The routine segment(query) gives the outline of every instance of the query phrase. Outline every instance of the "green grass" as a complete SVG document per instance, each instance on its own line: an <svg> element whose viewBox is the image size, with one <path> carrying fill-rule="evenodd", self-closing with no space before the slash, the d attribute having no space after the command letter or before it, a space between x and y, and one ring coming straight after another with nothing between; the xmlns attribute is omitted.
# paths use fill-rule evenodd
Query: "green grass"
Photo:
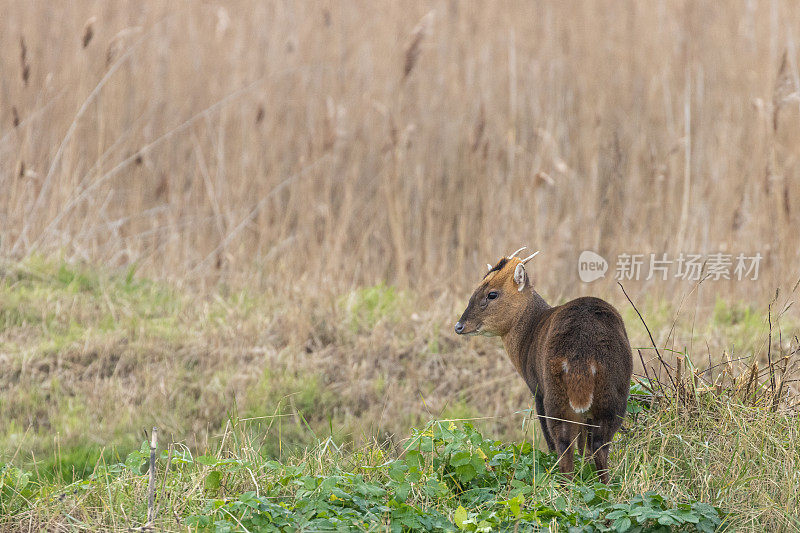
<svg viewBox="0 0 800 533"><path fill-rule="evenodd" d="M574 531L714 531L733 522L724 511L690 496L679 497L655 490L634 494L622 474L609 487L598 482L592 464L583 464L572 482L558 475L554 455L539 451L529 442L507 443L487 438L470 425L440 420L412 433L398 456L375 444L345 453L329 438L312 448L279 461L266 458L242 422L233 422L223 438L227 444L212 454L197 456L180 446L158 451L156 466L158 488L156 502L160 517L154 525L161 530L197 529L213 531L358 530L496 531L538 528L567 529ZM1 476L2 512L11 519L38 527L67 519L73 527L93 529L122 529L146 522L147 442L120 463L101 463L87 479L63 486L34 481L30 474L6 466Z"/></svg>
<svg viewBox="0 0 800 533"><path fill-rule="evenodd" d="M577 462L575 479L569 480L558 474L555 455L543 452L529 439L509 443L485 436L468 423L449 420L431 422L410 434L396 450L377 443L354 448L340 445L335 438L318 436L316 444L274 460L256 421L231 418L212 449L199 456L178 442L157 449L155 502L159 512L155 527L160 530L248 531L309 530L377 530L484 531L541 529L579 531L713 531L717 530L790 531L800 525L800 505L795 497L800 489L800 427L796 416L747 407L725 398L705 395L692 413L670 402L654 406L631 404L637 420L628 420L611 448L612 482L607 486L599 483L592 463ZM59 524L83 530L124 530L147 522L148 443L121 460L98 459L89 477L70 483L48 479L10 465L0 466L0 524L17 524L35 529Z"/></svg>
<svg viewBox="0 0 800 533"><path fill-rule="evenodd" d="M0 459L36 467L44 476L63 475L66 480L86 475L94 466L93 461L113 446L126 452L137 447L142 428L149 426L156 415L168 429L180 435L193 426L199 433L210 425L215 431L222 431L230 402L232 382L238 378L236 360L219 348L210 351L205 340L226 335L235 321L239 333L242 327L254 328L248 299L240 294L211 299L201 305L175 288L135 276L134 269L114 272L32 258L20 264L0 265L0 352L5 356L5 370L0 380ZM54 442L58 441L58 454L54 453Z"/></svg>
<svg viewBox="0 0 800 533"><path fill-rule="evenodd" d="M665 404L651 410L636 402L613 448L614 484L600 488L589 465L572 485L552 472L554 457L544 453L536 424L526 417L530 396L495 340L453 338L449 324L462 302L456 297L427 301L385 285L355 289L344 296L222 291L196 295L174 286L139 278L134 269L106 270L36 258L0 266L0 352L6 370L0 375L0 529L27 523L32 529L59 527L100 531L139 527L146 519L146 480L140 448L144 428L160 427L158 474L159 528L184 531L189 523L216 531L303 517L291 527L327 529L339 520L345 529L383 530L404 527L480 530L532 525L584 528L636 528L639 518L699 520L717 506L723 527L757 531L797 529L800 512L792 495L800 491L800 427L795 412L744 405L736 395L707 398L692 411ZM678 315L665 305L644 301L642 311L660 345L671 334L671 344L689 359L685 346L702 346L697 361L732 347L752 360L766 347L767 321L753 306L719 301L713 309ZM443 448L453 453L485 454L484 466L472 462L477 480L460 478ZM633 346L648 347L650 340L630 306L622 310ZM527 465L523 477L492 461L509 453ZM414 475L409 445L430 438L439 443L419 455ZM788 314L782 318L786 340L792 325ZM445 419L472 420L474 429L461 422L430 422ZM786 349L775 345L773 357Z"/></svg>
<svg viewBox="0 0 800 533"><path fill-rule="evenodd" d="M408 308L408 296L394 287L380 283L375 286L360 288L350 293L347 297L343 299L340 308L348 318L348 322L353 331L358 332L372 329L380 320L389 320L397 317L403 310Z"/></svg>
<svg viewBox="0 0 800 533"><path fill-rule="evenodd" d="M121 456L125 457L132 450L131 446L125 450L107 450L95 445L88 445L84 446L73 446L60 453L56 448L54 456L41 458L33 465L34 471L41 479L68 484L91 476L98 464L118 462Z"/></svg>

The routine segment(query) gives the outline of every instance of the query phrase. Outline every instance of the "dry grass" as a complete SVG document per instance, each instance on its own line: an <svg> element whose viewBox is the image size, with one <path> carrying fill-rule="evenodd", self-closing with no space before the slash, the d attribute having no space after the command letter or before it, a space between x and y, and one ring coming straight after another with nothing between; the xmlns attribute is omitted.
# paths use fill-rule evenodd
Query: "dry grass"
<svg viewBox="0 0 800 533"><path fill-rule="evenodd" d="M522 438L521 411L532 406L530 395L498 342L480 338L465 341L452 333L449 314L454 299L449 295L419 294L382 285L356 289L346 295L285 300L281 293L217 292L204 296L140 278L130 271L124 275L32 259L22 264L0 265L0 363L6 370L0 378L0 460L29 466L39 462L43 477L58 465L66 480L91 469L100 451L124 453L139 442L143 428L158 424L164 438L200 450L209 448L230 417L260 418L269 444L264 451L276 455L332 432L337 441L358 445L375 440L394 444L406 436L410 428L440 418L476 418L476 425L494 436L509 439ZM796 353L799 341L778 334L782 321L774 315L772 341L767 320L756 312L733 306L690 322L647 308L644 313L661 346L660 354L674 366L675 356L662 341L669 336L694 343L695 351L681 352L685 368L706 368L709 357L726 363L691 379L694 373L685 371L681 400L691 402L697 391L718 384L735 393L736 401L768 408L775 397L795 397L794 367L783 359ZM623 310L634 344L648 363L648 376L662 378L657 394L674 382L659 362L631 306ZM757 381L767 388L757 388L748 376L754 361L766 361L769 350L775 372L762 365ZM721 347L736 347L732 357Z"/></svg>
<svg viewBox="0 0 800 533"><path fill-rule="evenodd" d="M361 443L377 439L390 442L405 436L410 428L432 418L475 416L489 417L482 426L507 436L518 435L519 417L513 413L530 405L523 385L496 345L475 346L476 350L455 340L440 322L446 299L426 308L412 295L383 286L356 290L347 297L307 302L298 315L277 295L236 293L201 297L133 277L34 261L0 267L0 363L6 370L0 378L0 460L30 465L39 461L44 476L54 463L64 462L64 478L71 479L71 467L91 467L99 450L124 452L137 445L142 429L157 423L165 437L204 450L230 417L266 417L265 429L274 414L282 415L281 444L284 448L307 444L316 433L334 431L338 441ZM277 438L271 438L270 454L281 454ZM89 455L73 457L72 449L85 450Z"/></svg>
<svg viewBox="0 0 800 533"><path fill-rule="evenodd" d="M211 4L147 2L129 6L35 2L8 4L0 28L2 81L0 159L0 235L4 255L22 256L34 251L115 265L139 264L146 274L192 283L284 288L296 284L316 290L340 290L385 279L403 286L467 286L486 262L524 243L543 249L536 278L545 293L557 298L585 291L573 273L578 252L589 247L611 257L620 252L760 252L766 256L759 282L717 282L700 297L707 304L719 295L758 299L797 280L798 243L796 205L800 201L797 66L798 6L792 2L716 4L666 1L658 5L542 2L493 5L448 3L257 3ZM675 280L631 287L677 300L688 286ZM592 291L611 291L610 282Z"/></svg>

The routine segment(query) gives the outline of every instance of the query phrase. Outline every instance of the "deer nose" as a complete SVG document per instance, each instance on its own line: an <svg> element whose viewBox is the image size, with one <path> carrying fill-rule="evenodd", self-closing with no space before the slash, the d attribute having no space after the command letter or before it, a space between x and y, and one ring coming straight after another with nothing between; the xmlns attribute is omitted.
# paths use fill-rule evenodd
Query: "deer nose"
<svg viewBox="0 0 800 533"><path fill-rule="evenodd" d="M457 334L461 334L464 330L465 325L460 321L455 324L455 331Z"/></svg>

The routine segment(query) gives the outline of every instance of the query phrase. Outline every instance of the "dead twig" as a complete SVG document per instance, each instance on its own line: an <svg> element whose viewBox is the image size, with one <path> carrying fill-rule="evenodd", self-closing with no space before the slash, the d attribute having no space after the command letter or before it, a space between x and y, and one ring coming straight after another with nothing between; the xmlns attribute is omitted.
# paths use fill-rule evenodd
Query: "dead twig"
<svg viewBox="0 0 800 533"><path fill-rule="evenodd" d="M670 372L672 368L663 358L660 353L655 342L651 332L640 312L631 299L625 290L622 284L618 280L618 284L622 290L626 298L635 310L646 330L659 360L663 367L667 369L667 374L674 388L677 390L676 384Z"/></svg>

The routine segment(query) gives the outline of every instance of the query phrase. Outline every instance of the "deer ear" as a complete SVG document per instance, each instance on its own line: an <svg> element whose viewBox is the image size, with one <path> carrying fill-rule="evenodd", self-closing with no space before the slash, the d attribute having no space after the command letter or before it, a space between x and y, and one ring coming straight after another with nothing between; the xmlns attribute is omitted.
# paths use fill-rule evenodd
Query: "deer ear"
<svg viewBox="0 0 800 533"><path fill-rule="evenodd" d="M516 267L514 273L514 281L517 285L520 292L524 289L528 281L528 277L523 264L520 262Z"/></svg>

